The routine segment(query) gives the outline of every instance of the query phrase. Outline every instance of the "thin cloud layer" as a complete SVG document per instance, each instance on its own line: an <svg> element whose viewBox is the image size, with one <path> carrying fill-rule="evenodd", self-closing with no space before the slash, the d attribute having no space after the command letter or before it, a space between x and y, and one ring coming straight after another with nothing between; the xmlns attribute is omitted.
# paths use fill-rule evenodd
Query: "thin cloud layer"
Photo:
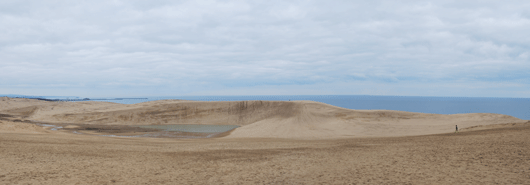
<svg viewBox="0 0 530 185"><path fill-rule="evenodd" d="M0 1L0 92L39 95L121 96L156 95L233 95L294 94L366 94L389 95L530 97L530 25L530 3L526 1L499 2L495 1L408 1L404 2L388 1L192 1L91 1L24 1Z"/></svg>

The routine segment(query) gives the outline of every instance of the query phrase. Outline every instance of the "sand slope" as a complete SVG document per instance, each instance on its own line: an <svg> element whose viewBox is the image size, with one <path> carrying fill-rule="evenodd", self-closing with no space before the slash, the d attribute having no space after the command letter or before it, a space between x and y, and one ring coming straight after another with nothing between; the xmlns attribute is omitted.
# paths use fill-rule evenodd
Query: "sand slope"
<svg viewBox="0 0 530 185"><path fill-rule="evenodd" d="M310 138L327 139L334 138L367 137L406 136L417 135L423 135L454 132L455 125L459 125L459 128L465 128L480 125L487 125L509 123L523 123L527 121L505 115L495 114L464 114L446 115L415 113L399 111L377 110L368 111L366 110L352 110L340 108L316 102L295 102L301 106L297 113L287 118L272 118L259 121L234 130L228 138L256 137L273 138Z"/></svg>
<svg viewBox="0 0 530 185"><path fill-rule="evenodd" d="M241 125L225 138L278 138L323 139L359 137L374 137L422 135L453 132L455 124L462 128L484 125L527 122L510 116L497 114L467 114L445 115L416 113L399 111L377 110L351 110L311 101L249 101L227 102L208 102L169 100L155 101L131 105L103 102L50 102L34 100L2 98L0 102L0 113L18 116L25 120L31 120L52 123L76 123L106 125L149 125L182 124L229 125Z"/></svg>
<svg viewBox="0 0 530 185"><path fill-rule="evenodd" d="M15 122L3 120L0 120L0 133L36 133L45 132L45 129L39 126L32 124L19 122Z"/></svg>
<svg viewBox="0 0 530 185"><path fill-rule="evenodd" d="M361 138L321 140L267 139L208 139L186 140L163 138L121 138L101 137L53 132L46 134L0 133L0 184L194 184L530 184L530 123L518 127L510 127L478 131L422 136L382 138Z"/></svg>

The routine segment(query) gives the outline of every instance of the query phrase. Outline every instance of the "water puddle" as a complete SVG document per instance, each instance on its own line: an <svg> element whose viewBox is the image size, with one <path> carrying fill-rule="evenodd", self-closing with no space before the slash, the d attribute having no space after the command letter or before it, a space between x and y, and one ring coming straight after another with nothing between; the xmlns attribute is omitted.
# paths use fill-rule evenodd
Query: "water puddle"
<svg viewBox="0 0 530 185"><path fill-rule="evenodd" d="M58 126L49 124L36 123L34 124L39 126L46 127L52 127L50 130L56 131L63 128L62 126Z"/></svg>
<svg viewBox="0 0 530 185"><path fill-rule="evenodd" d="M71 132L75 134L84 134L97 136L127 138L147 137L162 138L185 138L189 139L198 138L204 138L221 137L229 131L239 127L236 125L144 125L138 126L134 125L97 125L75 124L65 124L65 123L56 125L41 123L32 120L31 122L36 125L49 128L53 131L63 130Z"/></svg>
<svg viewBox="0 0 530 185"><path fill-rule="evenodd" d="M49 129L52 130L57 131L58 129L62 129L64 127L58 126L60 127L56 127Z"/></svg>
<svg viewBox="0 0 530 185"><path fill-rule="evenodd" d="M183 132L202 133L213 133L226 132L234 129L240 127L236 125L146 125L144 126L138 126L136 127L144 128L157 129L165 131L176 131Z"/></svg>

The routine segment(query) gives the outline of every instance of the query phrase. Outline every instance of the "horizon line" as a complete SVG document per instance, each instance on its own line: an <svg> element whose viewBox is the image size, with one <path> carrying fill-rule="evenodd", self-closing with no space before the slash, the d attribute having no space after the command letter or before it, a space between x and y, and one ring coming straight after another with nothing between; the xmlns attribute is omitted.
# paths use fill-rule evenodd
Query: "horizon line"
<svg viewBox="0 0 530 185"><path fill-rule="evenodd" d="M139 98L162 97L245 97L268 96L366 96L389 97L410 97L433 98L491 98L514 99L530 99L530 97L499 97L477 96L430 96L408 95L378 95L356 94L330 94L300 95L169 95L147 96L109 96L105 97L101 96L96 96L92 97L86 96L60 96L55 95L51 96L47 95L33 95L11 94L0 94L0 97L18 98L41 97L65 97L88 98Z"/></svg>

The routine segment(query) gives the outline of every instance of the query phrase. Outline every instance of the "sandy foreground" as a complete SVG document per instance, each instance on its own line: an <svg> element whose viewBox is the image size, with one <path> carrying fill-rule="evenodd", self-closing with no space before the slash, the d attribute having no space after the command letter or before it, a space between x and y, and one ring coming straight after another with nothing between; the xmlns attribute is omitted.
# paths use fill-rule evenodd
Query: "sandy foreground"
<svg viewBox="0 0 530 185"><path fill-rule="evenodd" d="M0 184L243 184L530 184L530 122L509 116L496 114L472 114L442 115L392 111L368 111L344 109L321 103L306 101L284 102L259 101L237 102L200 102L169 100L128 105L100 102L51 102L23 99L4 98L0 98ZM128 129L128 125L153 125L158 124L185 124L240 125L237 129L211 138L189 139L190 133L179 133L182 138L168 137L155 138L143 137L106 137L97 135L134 135L153 131ZM65 129L51 130L41 124L62 125ZM454 127L457 123L462 130L454 134ZM86 128L98 128L97 132Z"/></svg>

